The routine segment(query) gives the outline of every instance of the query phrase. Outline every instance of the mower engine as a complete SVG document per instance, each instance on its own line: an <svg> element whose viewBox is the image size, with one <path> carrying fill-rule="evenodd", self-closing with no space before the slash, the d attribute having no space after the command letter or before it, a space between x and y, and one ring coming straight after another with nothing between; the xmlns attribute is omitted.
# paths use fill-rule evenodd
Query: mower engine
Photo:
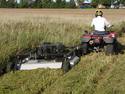
<svg viewBox="0 0 125 94"><path fill-rule="evenodd" d="M49 43L44 43L40 45L37 50L37 59L43 59L50 60L55 59L62 58L65 56L63 56L66 52L66 48L63 44L59 43L55 44Z"/></svg>

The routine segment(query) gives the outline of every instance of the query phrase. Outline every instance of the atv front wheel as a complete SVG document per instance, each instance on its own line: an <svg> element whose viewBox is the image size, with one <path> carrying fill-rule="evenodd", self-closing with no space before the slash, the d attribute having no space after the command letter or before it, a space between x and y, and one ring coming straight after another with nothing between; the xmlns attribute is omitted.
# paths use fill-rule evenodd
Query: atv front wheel
<svg viewBox="0 0 125 94"><path fill-rule="evenodd" d="M82 46L82 51L83 55L87 54L88 52L88 43L83 43Z"/></svg>

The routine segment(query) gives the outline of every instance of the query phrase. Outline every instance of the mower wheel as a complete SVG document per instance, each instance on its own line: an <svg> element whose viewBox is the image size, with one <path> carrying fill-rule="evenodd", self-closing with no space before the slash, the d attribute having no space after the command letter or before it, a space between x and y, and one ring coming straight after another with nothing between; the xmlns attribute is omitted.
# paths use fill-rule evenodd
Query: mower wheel
<svg viewBox="0 0 125 94"><path fill-rule="evenodd" d="M62 63L62 69L65 73L69 71L70 69L70 64L69 60L64 60Z"/></svg>

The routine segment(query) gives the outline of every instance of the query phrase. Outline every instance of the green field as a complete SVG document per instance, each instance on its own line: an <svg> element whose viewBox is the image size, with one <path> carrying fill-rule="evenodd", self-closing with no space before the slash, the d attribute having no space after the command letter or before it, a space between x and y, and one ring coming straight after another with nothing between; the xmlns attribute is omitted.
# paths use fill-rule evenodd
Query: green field
<svg viewBox="0 0 125 94"><path fill-rule="evenodd" d="M39 69L30 71L19 71L7 73L0 77L0 94L124 94L125 90L125 73L124 75L125 67L125 53L124 55L125 50L123 49L123 52L116 55L110 56L106 56L103 52L97 53L94 52L82 57L80 63L72 69L72 70L65 74L60 70L43 69ZM78 45L80 42L80 37L85 29L90 31L89 23L93 16L89 15L96 10L85 10L87 11L79 10L61 10L61 12L58 10L33 10L27 13L29 11L25 10L6 10L2 9L0 13L1 14L0 19L0 68L7 64L10 57L16 54L17 52L27 48L33 48L37 46L42 42L61 42L68 46ZM115 20L117 10L104 10L107 18L114 17L110 20L115 26L111 29L118 33L118 40L122 45L124 49L125 42L125 35L123 31L125 30L125 22L118 21L119 17ZM119 10L118 15L122 15L124 10ZM55 14L50 15L52 11ZM81 15L84 11L84 16ZM82 23L82 16L84 21ZM89 22L88 21L89 18Z"/></svg>

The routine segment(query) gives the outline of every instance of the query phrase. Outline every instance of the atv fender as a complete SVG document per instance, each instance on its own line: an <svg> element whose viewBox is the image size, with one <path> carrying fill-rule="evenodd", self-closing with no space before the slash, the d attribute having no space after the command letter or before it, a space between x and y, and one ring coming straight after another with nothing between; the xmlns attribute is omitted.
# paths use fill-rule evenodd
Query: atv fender
<svg viewBox="0 0 125 94"><path fill-rule="evenodd" d="M103 39L105 43L114 43L115 41L115 39L114 38L110 38L104 37Z"/></svg>
<svg viewBox="0 0 125 94"><path fill-rule="evenodd" d="M90 42L88 41L92 38L81 38L81 42Z"/></svg>

